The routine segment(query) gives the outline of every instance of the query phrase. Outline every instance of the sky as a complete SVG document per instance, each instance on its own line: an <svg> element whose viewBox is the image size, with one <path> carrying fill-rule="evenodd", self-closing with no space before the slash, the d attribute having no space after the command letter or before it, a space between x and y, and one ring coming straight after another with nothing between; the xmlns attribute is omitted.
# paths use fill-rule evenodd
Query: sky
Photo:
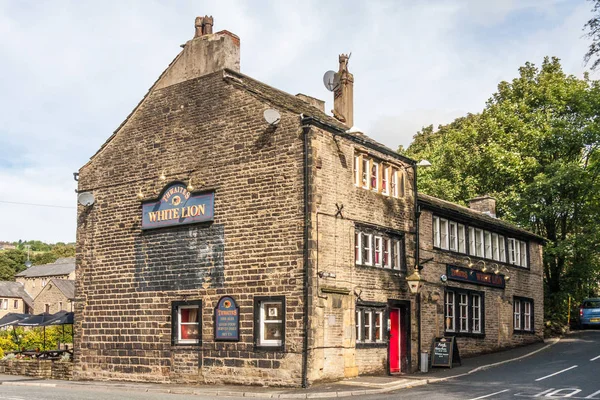
<svg viewBox="0 0 600 400"><path fill-rule="evenodd" d="M581 77L586 69L582 60L589 44L581 28L591 16L592 3L584 0L505 0L305 1L172 1L139 0L67 1L0 0L0 199L0 241L41 240L52 243L76 241L76 184L72 174L84 165L126 117L194 33L194 17L207 14L215 17L214 32L226 29L241 37L241 72L291 94L302 93L326 100L326 111L332 110L332 94L323 87L322 76L328 70L338 70L338 54L352 52L348 70L354 74L354 123L364 133L394 149L409 145L413 137L423 126L444 124L466 114L480 112L501 81L516 78L519 67L528 61L540 65L545 55L560 57L565 72Z"/></svg>

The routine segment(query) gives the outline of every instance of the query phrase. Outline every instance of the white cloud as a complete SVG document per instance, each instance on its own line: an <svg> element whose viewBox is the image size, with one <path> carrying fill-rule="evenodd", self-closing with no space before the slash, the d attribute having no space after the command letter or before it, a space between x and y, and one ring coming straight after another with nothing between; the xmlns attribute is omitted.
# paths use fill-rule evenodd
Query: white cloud
<svg viewBox="0 0 600 400"><path fill-rule="evenodd" d="M65 1L28 3L0 1L0 52L3 56L0 72L0 108L3 117L0 126L0 200L75 206L76 198L71 173L83 165L124 119L180 49L179 45L192 38L195 15L212 14L215 19L215 30L226 29L240 35L242 50L241 68L244 73L293 94L300 92L327 100L326 110L332 110L331 94L323 88L321 79L324 71L337 68L337 54L353 51L350 68L355 77L355 122L371 136L393 148L407 144L423 125L446 123L463 114L480 111L500 80L512 79L525 61L540 63L544 55L559 55L567 72L582 75L582 58L587 46L580 30L590 15L590 3L574 5L569 0L478 1L341 1L322 2L244 1L137 1L119 2ZM39 239L50 241L73 241L75 237L75 210L0 204L0 240Z"/></svg>

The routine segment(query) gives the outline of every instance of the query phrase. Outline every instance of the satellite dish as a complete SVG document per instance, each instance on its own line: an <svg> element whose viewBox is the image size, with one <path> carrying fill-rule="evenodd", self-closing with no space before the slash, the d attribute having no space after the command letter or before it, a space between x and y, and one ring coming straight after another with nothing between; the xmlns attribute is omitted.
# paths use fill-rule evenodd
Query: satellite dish
<svg viewBox="0 0 600 400"><path fill-rule="evenodd" d="M328 91L332 91L336 90L339 86L340 82L339 78L339 74L331 70L325 73L323 78L323 82Z"/></svg>
<svg viewBox="0 0 600 400"><path fill-rule="evenodd" d="M93 205L95 201L95 199L92 193L88 192L83 192L78 195L78 202L79 204L87 207Z"/></svg>
<svg viewBox="0 0 600 400"><path fill-rule="evenodd" d="M277 110L273 109L268 109L264 111L263 116L267 123L272 126L276 126L280 122L281 116L279 112Z"/></svg>

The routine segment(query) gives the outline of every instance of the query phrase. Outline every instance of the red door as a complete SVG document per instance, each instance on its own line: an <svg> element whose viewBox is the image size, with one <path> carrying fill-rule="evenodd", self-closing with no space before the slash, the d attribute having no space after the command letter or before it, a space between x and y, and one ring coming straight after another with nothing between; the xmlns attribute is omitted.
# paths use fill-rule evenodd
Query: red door
<svg viewBox="0 0 600 400"><path fill-rule="evenodd" d="M390 311L390 332L389 351L389 355L390 373L401 373L401 362L400 364L401 356L401 343L400 314L400 309L391 308Z"/></svg>

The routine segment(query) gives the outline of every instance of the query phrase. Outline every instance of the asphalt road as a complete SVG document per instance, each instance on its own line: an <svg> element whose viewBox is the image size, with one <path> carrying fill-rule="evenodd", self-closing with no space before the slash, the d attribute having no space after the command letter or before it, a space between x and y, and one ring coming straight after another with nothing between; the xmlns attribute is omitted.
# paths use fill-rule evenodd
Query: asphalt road
<svg viewBox="0 0 600 400"><path fill-rule="evenodd" d="M577 399L600 400L600 330L578 333L568 336L555 345L530 357L451 380L374 396L360 396L361 399L451 400L512 399ZM138 392L115 389L100 390L95 388L77 387L63 388L57 387L12 386L0 385L0 400L113 400L117 399L144 400L163 400L236 399L229 397L201 396Z"/></svg>

